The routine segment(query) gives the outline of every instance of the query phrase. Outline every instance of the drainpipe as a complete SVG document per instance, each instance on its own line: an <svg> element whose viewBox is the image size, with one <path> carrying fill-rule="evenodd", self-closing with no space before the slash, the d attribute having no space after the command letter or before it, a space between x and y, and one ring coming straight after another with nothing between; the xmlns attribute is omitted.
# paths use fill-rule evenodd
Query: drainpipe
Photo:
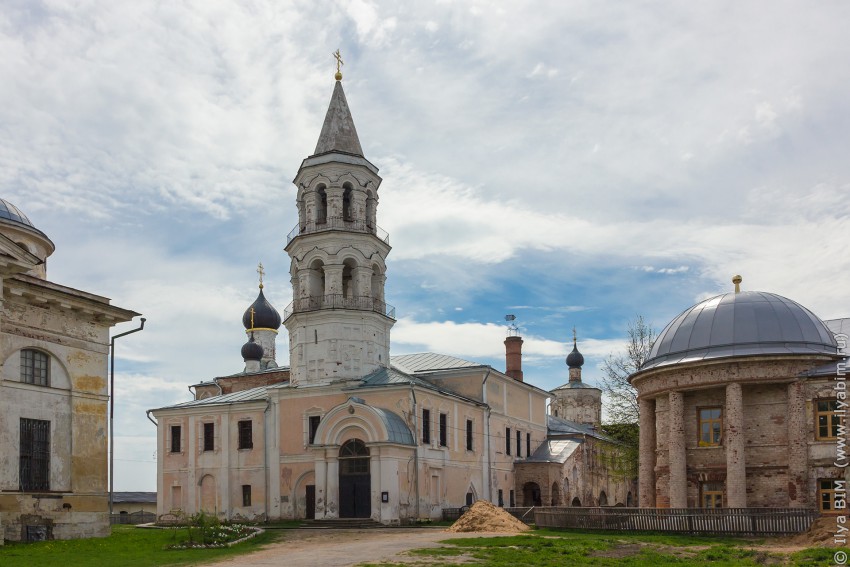
<svg viewBox="0 0 850 567"><path fill-rule="evenodd" d="M140 320L140 327L112 336L110 343L110 386L109 393L110 405L109 428L109 506L110 519L113 512L114 492L114 401L115 397L114 386L115 350L115 339L143 330L146 319L143 316Z"/></svg>
<svg viewBox="0 0 850 567"><path fill-rule="evenodd" d="M415 467L414 471L415 483L415 505L416 519L420 520L420 497L419 474L419 448L420 438L418 428L418 418L417 403L413 381L410 382L412 400L414 432L415 439L414 460Z"/></svg>
<svg viewBox="0 0 850 567"><path fill-rule="evenodd" d="M265 473L264 477L265 483L264 499L265 517L265 521L269 523L269 510L270 506L269 501L269 489L270 483L269 479L270 473L268 463L268 453L269 451L268 440L269 420L267 415L272 405L270 397L267 400L267 405L264 411L264 427L263 431L264 435L264 465Z"/></svg>
<svg viewBox="0 0 850 567"><path fill-rule="evenodd" d="M218 383L218 378L214 378L213 381L214 385L218 388L219 392L219 395L223 395L223 391L221 387Z"/></svg>
<svg viewBox="0 0 850 567"><path fill-rule="evenodd" d="M492 483L490 435L490 419L491 409L487 400L487 390L486 383L491 371L489 366L482 382L482 399L486 409L484 424L484 439L486 463L486 471L487 477L486 486L487 490L486 499L492 503Z"/></svg>

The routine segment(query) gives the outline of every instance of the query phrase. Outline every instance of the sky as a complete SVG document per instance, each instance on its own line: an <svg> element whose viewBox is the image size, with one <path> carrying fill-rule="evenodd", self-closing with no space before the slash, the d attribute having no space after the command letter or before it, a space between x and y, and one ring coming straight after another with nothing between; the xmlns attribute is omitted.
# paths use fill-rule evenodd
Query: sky
<svg viewBox="0 0 850 567"><path fill-rule="evenodd" d="M732 290L731 277L741 273L743 289L775 292L805 305L823 319L849 317L850 149L850 2L805 2L537 1L223 1L173 2L0 0L0 195L23 210L57 245L48 263L48 280L99 294L148 318L144 331L116 340L115 490L155 490L156 431L144 411L191 399L188 385L243 370L241 315L257 295L257 263L265 265L265 294L281 313L292 298L284 239L297 220L293 179L302 160L313 153L334 84L334 50L342 52L344 87L365 155L380 169L378 224L390 234L386 298L397 310L390 353L441 352L504 368L505 314L515 314L523 336L525 380L548 390L568 381L565 358L575 326L585 359L584 380L597 384L605 357L622 351L629 321L641 314L658 330L698 300ZM278 363L289 362L285 332L277 340ZM114 327L118 334L138 326L138 319Z"/></svg>

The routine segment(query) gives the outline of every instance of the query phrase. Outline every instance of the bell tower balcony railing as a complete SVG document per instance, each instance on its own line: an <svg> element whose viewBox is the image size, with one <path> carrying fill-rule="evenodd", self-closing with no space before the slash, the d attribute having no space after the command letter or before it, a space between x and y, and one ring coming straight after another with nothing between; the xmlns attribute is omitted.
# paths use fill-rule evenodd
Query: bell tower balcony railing
<svg viewBox="0 0 850 567"><path fill-rule="evenodd" d="M363 220L347 219L343 217L330 217L319 221L310 221L303 224L299 223L291 230L287 236L286 246L296 237L302 235L327 231L347 231L372 234L389 245L389 237L388 233L376 225L372 225Z"/></svg>
<svg viewBox="0 0 850 567"><path fill-rule="evenodd" d="M343 309L375 312L395 320L395 308L378 299L369 297L348 297L341 294L332 294L321 296L312 296L293 300L284 310L284 321L296 313L309 312L330 309Z"/></svg>

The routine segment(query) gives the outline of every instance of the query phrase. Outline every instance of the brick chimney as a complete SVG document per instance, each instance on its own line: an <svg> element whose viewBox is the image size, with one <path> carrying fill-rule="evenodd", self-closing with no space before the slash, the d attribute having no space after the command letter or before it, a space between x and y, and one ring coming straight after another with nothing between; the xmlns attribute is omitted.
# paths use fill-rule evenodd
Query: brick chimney
<svg viewBox="0 0 850 567"><path fill-rule="evenodd" d="M517 336L510 336L505 339L504 343L506 348L506 374L512 378L521 382L523 381L522 362L522 347L523 341L521 337Z"/></svg>

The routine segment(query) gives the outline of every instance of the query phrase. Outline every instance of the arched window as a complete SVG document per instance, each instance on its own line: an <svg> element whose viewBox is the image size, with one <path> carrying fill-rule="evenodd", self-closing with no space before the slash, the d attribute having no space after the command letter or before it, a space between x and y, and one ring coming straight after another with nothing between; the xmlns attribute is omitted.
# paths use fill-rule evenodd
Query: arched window
<svg viewBox="0 0 850 567"><path fill-rule="evenodd" d="M343 261L342 284L343 297L348 298L353 298L358 295L357 282L354 276L354 270L357 264L350 258Z"/></svg>
<svg viewBox="0 0 850 567"><path fill-rule="evenodd" d="M319 185L317 189L317 217L316 222L320 224L326 223L328 210L328 201L325 185Z"/></svg>
<svg viewBox="0 0 850 567"><path fill-rule="evenodd" d="M342 213L344 221L350 221L354 220L352 216L352 197L353 189L351 184L347 183L343 185L344 190L343 195L343 208Z"/></svg>
<svg viewBox="0 0 850 567"><path fill-rule="evenodd" d="M358 439L351 439L342 445L339 452L340 474L346 475L349 474L364 474L369 473L369 451L364 442Z"/></svg>
<svg viewBox="0 0 850 567"><path fill-rule="evenodd" d="M552 486L551 497L551 506L560 506L560 496L559 487L556 481Z"/></svg>
<svg viewBox="0 0 850 567"><path fill-rule="evenodd" d="M605 492L606 491L601 491L599 497L599 506L608 506L607 496Z"/></svg>
<svg viewBox="0 0 850 567"><path fill-rule="evenodd" d="M581 507L581 502L579 498L578 497L574 497L571 503L572 508L573 507Z"/></svg>
<svg viewBox="0 0 850 567"><path fill-rule="evenodd" d="M49 356L45 353L37 350L29 349L25 349L21 351L21 382L43 386L49 386Z"/></svg>

